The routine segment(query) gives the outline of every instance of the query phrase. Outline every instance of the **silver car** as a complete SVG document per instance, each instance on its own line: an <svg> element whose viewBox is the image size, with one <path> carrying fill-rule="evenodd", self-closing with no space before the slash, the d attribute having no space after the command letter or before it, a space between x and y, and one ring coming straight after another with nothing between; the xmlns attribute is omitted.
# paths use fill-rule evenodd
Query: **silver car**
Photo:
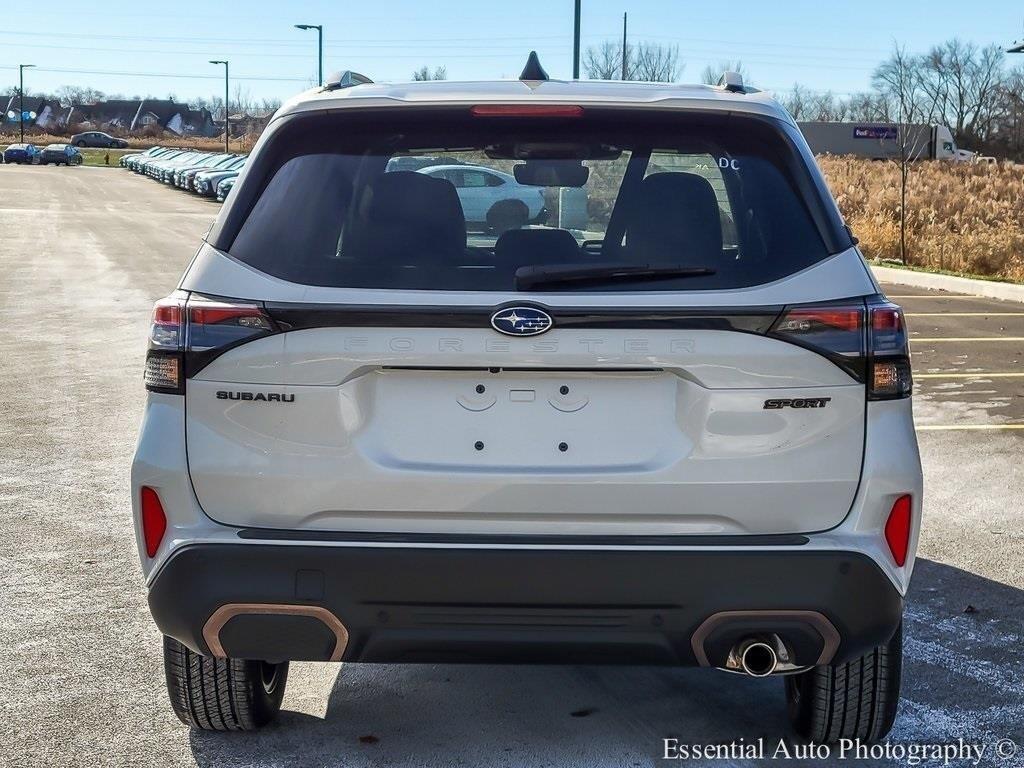
<svg viewBox="0 0 1024 768"><path fill-rule="evenodd" d="M517 214L521 224L541 222L545 213L545 200L543 188L519 184L513 175L493 168L475 165L453 164L421 168L417 172L439 179L447 180L455 186L467 224L481 224L500 228L503 221L515 221Z"/></svg>

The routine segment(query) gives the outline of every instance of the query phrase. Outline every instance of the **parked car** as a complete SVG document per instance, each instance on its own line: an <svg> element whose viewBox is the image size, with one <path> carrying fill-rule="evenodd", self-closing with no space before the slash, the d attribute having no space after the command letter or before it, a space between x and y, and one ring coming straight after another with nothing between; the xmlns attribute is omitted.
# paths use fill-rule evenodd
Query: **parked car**
<svg viewBox="0 0 1024 768"><path fill-rule="evenodd" d="M187 150L173 157L162 158L145 163L145 173L160 182L170 182L173 171L190 165L198 161L211 157L213 153L191 151Z"/></svg>
<svg viewBox="0 0 1024 768"><path fill-rule="evenodd" d="M217 185L216 198L218 202L224 202L230 193L238 176L232 176L220 181Z"/></svg>
<svg viewBox="0 0 1024 768"><path fill-rule="evenodd" d="M17 164L37 164L42 153L40 149L33 144L29 143L10 144L3 153L3 162Z"/></svg>
<svg viewBox="0 0 1024 768"><path fill-rule="evenodd" d="M175 185L177 176L181 171L193 168L197 168L215 162L224 156L220 154L210 153L195 153L180 162L167 164L163 169L158 178L164 183Z"/></svg>
<svg viewBox="0 0 1024 768"><path fill-rule="evenodd" d="M80 148L88 147L97 148L128 148L128 143L126 140L114 137L106 133L97 131L89 131L76 134L71 137L70 142L72 145Z"/></svg>
<svg viewBox="0 0 1024 768"><path fill-rule="evenodd" d="M182 189L191 190L194 178L199 172L206 170L222 169L227 167L239 158L234 154L219 154L205 160L175 171L173 181L175 186Z"/></svg>
<svg viewBox="0 0 1024 768"><path fill-rule="evenodd" d="M119 161L121 165L131 170L136 170L139 163L151 158L158 157L173 151L171 148L157 146L146 150L143 152L123 155Z"/></svg>
<svg viewBox="0 0 1024 768"><path fill-rule="evenodd" d="M236 177L248 161L246 157L241 157L228 167L222 170L216 170L202 171L196 175L193 183L194 191L198 194L208 197L215 197L217 192L217 185L225 179Z"/></svg>
<svg viewBox="0 0 1024 768"><path fill-rule="evenodd" d="M40 164L45 165L49 164L70 166L73 165L81 165L83 161L83 157L76 147L67 144L59 143L54 143L46 146L41 153Z"/></svg>
<svg viewBox="0 0 1024 768"><path fill-rule="evenodd" d="M754 677L777 676L795 731L813 743L884 740L896 717L901 678L903 612L921 523L922 475L912 411L908 334L902 310L881 295L794 121L776 101L729 74L721 87L548 80L533 54L518 88L509 83L368 85L354 73L290 101L271 120L230 198L174 291L155 305L145 366L146 405L132 466L131 502L150 609L161 634L170 705L182 721L199 730L253 730L272 720L282 703L290 661L698 664ZM527 188L587 201L585 227L523 226L500 234L467 232L464 198L450 175L385 170L395 156L454 156L462 162L494 161Z"/></svg>
<svg viewBox="0 0 1024 768"><path fill-rule="evenodd" d="M507 207L513 201L521 204L521 222L539 221L543 218L545 199L543 189L518 183L513 175L491 168L475 165L459 165L428 166L417 171L422 174L449 181L455 186L467 224L486 224L496 206ZM514 210L509 218L515 218Z"/></svg>
<svg viewBox="0 0 1024 768"><path fill-rule="evenodd" d="M138 173L144 175L152 175L151 168L155 169L158 164L170 162L186 155L189 151L171 148L167 152L141 159L133 165L133 170Z"/></svg>

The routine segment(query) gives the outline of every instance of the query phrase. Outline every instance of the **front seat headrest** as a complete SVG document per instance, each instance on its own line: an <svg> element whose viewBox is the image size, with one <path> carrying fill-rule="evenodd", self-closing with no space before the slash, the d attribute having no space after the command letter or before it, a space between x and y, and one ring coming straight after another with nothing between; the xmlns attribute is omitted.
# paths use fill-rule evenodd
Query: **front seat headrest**
<svg viewBox="0 0 1024 768"><path fill-rule="evenodd" d="M466 248L466 227L463 209L454 185L449 181L432 177L413 171L396 171L382 174L367 184L356 200L348 231L343 240L343 254L354 259L414 266L429 264L450 264L459 260Z"/></svg>
<svg viewBox="0 0 1024 768"><path fill-rule="evenodd" d="M703 176L682 172L665 172L652 174L643 179L626 230L626 247L630 254L652 262L694 265L714 265L721 259L723 243L719 204L711 184Z"/></svg>

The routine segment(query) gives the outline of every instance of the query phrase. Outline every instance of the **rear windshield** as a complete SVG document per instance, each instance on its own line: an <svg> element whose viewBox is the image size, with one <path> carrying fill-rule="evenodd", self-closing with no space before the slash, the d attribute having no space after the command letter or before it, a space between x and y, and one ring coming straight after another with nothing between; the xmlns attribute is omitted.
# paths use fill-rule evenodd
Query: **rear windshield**
<svg viewBox="0 0 1024 768"><path fill-rule="evenodd" d="M838 223L821 198L821 188L780 123L758 118L633 111L628 113L590 110L555 117L481 115L462 108L419 112L355 113L298 118L280 130L261 154L232 211L236 224L223 227L214 243L248 265L279 278L303 284L338 287L470 291L616 291L721 289L762 284L791 274L828 257Z"/></svg>

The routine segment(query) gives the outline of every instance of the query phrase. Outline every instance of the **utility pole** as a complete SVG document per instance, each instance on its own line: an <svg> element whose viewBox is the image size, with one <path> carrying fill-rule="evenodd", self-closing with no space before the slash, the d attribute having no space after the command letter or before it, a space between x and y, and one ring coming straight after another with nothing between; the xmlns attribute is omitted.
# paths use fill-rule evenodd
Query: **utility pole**
<svg viewBox="0 0 1024 768"><path fill-rule="evenodd" d="M580 75L580 46L581 24L581 0L575 0L574 33L573 73L573 79L579 79Z"/></svg>
<svg viewBox="0 0 1024 768"><path fill-rule="evenodd" d="M306 30L315 29L318 34L318 84L323 87L323 29L322 25L301 24L296 24L295 27L301 30Z"/></svg>
<svg viewBox="0 0 1024 768"><path fill-rule="evenodd" d="M627 13L624 11L623 18L623 33L622 44L621 61L622 65L621 70L621 80L626 81L627 79L627 60L628 56L627 39Z"/></svg>
<svg viewBox="0 0 1024 768"><path fill-rule="evenodd" d="M24 144L24 108L23 97L24 93L23 78L23 72L25 68L31 68L36 65L31 64L19 64L19 142Z"/></svg>
<svg viewBox="0 0 1024 768"><path fill-rule="evenodd" d="M229 153L229 132L230 128L229 107L229 62L226 60L210 60L209 63L217 65L223 64L225 76L225 96L224 100L225 120L225 153Z"/></svg>

